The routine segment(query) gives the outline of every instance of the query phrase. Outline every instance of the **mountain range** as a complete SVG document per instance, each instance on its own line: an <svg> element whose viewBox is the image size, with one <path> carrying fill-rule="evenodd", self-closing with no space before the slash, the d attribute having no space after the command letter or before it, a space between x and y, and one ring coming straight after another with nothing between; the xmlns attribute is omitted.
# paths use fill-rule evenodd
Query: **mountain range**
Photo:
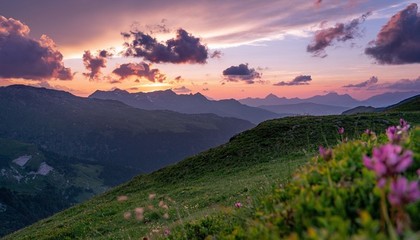
<svg viewBox="0 0 420 240"><path fill-rule="evenodd" d="M313 103L317 104L338 106L343 107L352 108L360 106L385 107L399 102L403 100L416 95L420 93L420 89L416 91L404 92L390 92L381 94L374 96L362 101L355 99L346 93L341 95L334 92L323 95L318 95L308 98L300 99L302 98L291 98L279 97L273 94L269 94L264 98L248 98L240 99L239 102L251 106L257 107L265 105L283 105L303 103Z"/></svg>
<svg viewBox="0 0 420 240"><path fill-rule="evenodd" d="M363 101L357 100L347 94L329 93L325 95L317 95L306 99L278 97L272 93L263 98L248 98L237 100L232 99L218 100L210 100L200 93L192 94L177 94L171 90L148 92L142 92L130 93L127 91L119 89L115 89L110 91L102 91L98 90L91 94L88 98L116 100L136 108L148 110L169 110L178 112L191 114L204 113L212 113L220 116L237 118L247 120L255 124L257 124L263 121L275 118L298 115L336 115L355 107L360 106L369 106L380 107L392 105L402 100L417 94L417 92L402 92L386 93L374 96Z"/></svg>
<svg viewBox="0 0 420 240"><path fill-rule="evenodd" d="M307 233L314 229L322 228L322 232L317 230L313 230L314 240L339 233L351 233L358 238L362 232L366 232L366 239L375 238L380 230L379 197L374 191L376 180L372 172L362 170L362 155L371 152L377 141L385 141L386 136L382 134L388 126L397 124L402 117L410 123L414 130L420 123L419 96L389 108L386 113L368 114L357 116L338 115L334 116L307 116L289 117L266 121L231 138L228 143L193 156L149 174L141 175L124 184L74 207L5 237L5 239L132 239L210 239L215 238L266 239L283 237L279 231L286 230L291 238L299 238L298 233L290 236L289 232L303 232L302 238L312 237ZM319 145L334 147L332 160L327 161L317 155ZM416 156L420 150L417 143L420 136L420 128L416 129L408 143ZM418 203L410 206L414 231L419 232ZM360 224L360 209L367 213L365 221L367 226ZM367 144L368 135L362 133L368 128L376 133ZM295 221L308 221L310 227L298 228ZM336 130L342 126L346 131L341 136ZM314 170L318 163L324 164L320 171ZM413 178L419 161L411 171ZM335 215L330 216L337 208L342 210ZM323 186L330 186L324 192L319 189ZM290 182L298 182L289 189ZM343 137L349 140L342 144ZM296 173L295 168L304 169ZM380 232L383 239L388 237Z"/></svg>
<svg viewBox="0 0 420 240"><path fill-rule="evenodd" d="M277 118L283 116L260 108L251 107L243 104L233 99L219 100L220 101L210 100L200 93L192 94L177 94L171 90L159 91L146 93L144 92L130 93L124 90L117 89L110 91L96 91L88 97L90 98L97 99L109 99L119 101L136 108L148 110L169 110L184 113L191 114L212 113L224 117L233 117L246 120L256 124L269 119Z"/></svg>

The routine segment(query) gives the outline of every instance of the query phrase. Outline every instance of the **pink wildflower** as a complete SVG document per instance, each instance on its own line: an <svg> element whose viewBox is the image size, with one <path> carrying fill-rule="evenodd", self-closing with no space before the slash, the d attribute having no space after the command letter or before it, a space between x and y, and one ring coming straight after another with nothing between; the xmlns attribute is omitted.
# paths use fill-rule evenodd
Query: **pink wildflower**
<svg viewBox="0 0 420 240"><path fill-rule="evenodd" d="M404 119L400 119L400 125L398 126L393 126L389 127L386 131L386 134L390 142L397 144L399 144L403 138L407 136L410 126Z"/></svg>
<svg viewBox="0 0 420 240"><path fill-rule="evenodd" d="M169 236L171 233L169 229L165 229L164 231L164 235L167 236Z"/></svg>
<svg viewBox="0 0 420 240"><path fill-rule="evenodd" d="M234 204L236 208L241 208L242 207L242 203L241 202L237 202Z"/></svg>
<svg viewBox="0 0 420 240"><path fill-rule="evenodd" d="M390 192L388 195L388 199L392 206L400 206L408 204L416 201L420 199L420 191L418 181L414 181L410 182L405 178L401 177L391 183Z"/></svg>
<svg viewBox="0 0 420 240"><path fill-rule="evenodd" d="M338 133L341 135L343 135L345 130L344 131L344 127L340 127L338 130Z"/></svg>
<svg viewBox="0 0 420 240"><path fill-rule="evenodd" d="M410 126L407 121L403 120L405 119L400 119L400 124L399 128L404 131L408 131L410 127Z"/></svg>
<svg viewBox="0 0 420 240"><path fill-rule="evenodd" d="M377 148L373 149L373 153L371 158L364 156L363 161L364 165L369 169L375 172L378 179L380 180L385 177L394 175L400 173L404 171L412 164L413 160L413 154L410 150L403 151L402 147L398 145L387 144ZM384 181L380 181L379 183L384 183Z"/></svg>
<svg viewBox="0 0 420 240"><path fill-rule="evenodd" d="M323 148L322 146L319 146L319 153L322 158L326 161L328 161L332 159L332 150L327 148Z"/></svg>

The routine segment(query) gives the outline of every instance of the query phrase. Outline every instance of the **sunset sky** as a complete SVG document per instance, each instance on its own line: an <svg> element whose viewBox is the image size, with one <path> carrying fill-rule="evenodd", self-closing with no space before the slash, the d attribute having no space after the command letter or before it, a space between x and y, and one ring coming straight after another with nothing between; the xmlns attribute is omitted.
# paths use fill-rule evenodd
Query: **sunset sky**
<svg viewBox="0 0 420 240"><path fill-rule="evenodd" d="M86 96L97 90L124 89L132 92L171 89L179 93L201 93L213 99L255 97L264 97L270 93L288 97L306 97L329 92L347 93L360 100L382 92L420 90L420 15L417 8L420 1L356 0L187 0L180 1L166 0L70 0L0 0L0 86L18 83L65 90L80 96Z"/></svg>

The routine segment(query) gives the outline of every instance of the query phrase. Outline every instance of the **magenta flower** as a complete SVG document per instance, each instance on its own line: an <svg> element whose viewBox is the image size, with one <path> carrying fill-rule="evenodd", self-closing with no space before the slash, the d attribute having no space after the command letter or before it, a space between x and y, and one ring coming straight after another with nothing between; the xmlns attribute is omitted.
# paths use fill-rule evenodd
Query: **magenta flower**
<svg viewBox="0 0 420 240"><path fill-rule="evenodd" d="M417 174L420 178L420 169L417 170Z"/></svg>
<svg viewBox="0 0 420 240"><path fill-rule="evenodd" d="M327 148L323 148L322 146L319 146L319 153L322 158L326 161L330 161L332 158L332 150Z"/></svg>
<svg viewBox="0 0 420 240"><path fill-rule="evenodd" d="M404 119L400 119L400 125L398 126L393 126L389 127L386 131L386 134L390 142L397 144L399 144L404 137L408 134L408 129L409 131L410 126Z"/></svg>
<svg viewBox="0 0 420 240"><path fill-rule="evenodd" d="M395 143L399 143L401 141L402 137L402 132L398 130L398 128L394 126L393 126L386 128L386 134L390 142Z"/></svg>
<svg viewBox="0 0 420 240"><path fill-rule="evenodd" d="M345 134L344 133L344 127L340 127L338 130L338 133L341 135Z"/></svg>
<svg viewBox="0 0 420 240"><path fill-rule="evenodd" d="M169 236L171 233L169 229L165 229L164 232L164 236Z"/></svg>
<svg viewBox="0 0 420 240"><path fill-rule="evenodd" d="M403 120L405 119L400 119L400 124L399 128L404 131L408 131L410 127L410 126L407 121Z"/></svg>
<svg viewBox="0 0 420 240"><path fill-rule="evenodd" d="M391 205L396 206L400 206L415 202L420 199L420 191L418 181L414 181L410 182L405 178L401 177L391 183L390 192L388 195L388 199Z"/></svg>
<svg viewBox="0 0 420 240"><path fill-rule="evenodd" d="M413 153L408 150L403 151L402 147L398 145L387 144L374 149L373 148L373 153L371 158L364 156L363 161L364 165L369 169L375 172L378 179L385 177L394 175L400 173L404 171L412 164L413 160Z"/></svg>
<svg viewBox="0 0 420 240"><path fill-rule="evenodd" d="M242 203L241 202L237 202L233 205L237 208L241 208L242 207Z"/></svg>

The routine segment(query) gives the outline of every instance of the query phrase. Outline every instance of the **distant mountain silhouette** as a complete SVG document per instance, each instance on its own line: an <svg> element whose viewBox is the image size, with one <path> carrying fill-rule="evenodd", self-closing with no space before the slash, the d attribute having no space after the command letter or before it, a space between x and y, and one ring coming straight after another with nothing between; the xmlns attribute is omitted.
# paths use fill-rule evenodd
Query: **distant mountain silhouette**
<svg viewBox="0 0 420 240"><path fill-rule="evenodd" d="M391 92L378 95L377 95L365 100L362 102L364 106L385 107L392 105L409 98L418 95L420 92L420 90L416 91L404 92Z"/></svg>
<svg viewBox="0 0 420 240"><path fill-rule="evenodd" d="M171 90L159 91L144 93L145 92L131 93L118 89L111 91L96 91L88 97L94 99L107 99L119 101L136 108L148 110L169 110L178 112L191 114L206 113L212 113L224 117L233 117L247 120L253 123L257 124L263 121L280 117L278 114L262 109L245 105L233 99L221 100L217 101L208 99L200 93L192 94L177 94Z"/></svg>
<svg viewBox="0 0 420 240"><path fill-rule="evenodd" d="M265 98L250 98L240 99L239 101L244 104L251 106L274 105L281 105L303 103L314 103L318 104L329 105L352 108L359 106L363 106L382 107L391 105L396 103L402 100L416 95L420 93L420 91L412 91L410 92L391 92L377 95L363 101L357 100L347 94L342 95L335 93L329 93L325 95L318 95L308 98L303 99L297 98L292 98L290 99L282 97L277 97L276 95L272 94L267 95Z"/></svg>
<svg viewBox="0 0 420 240"><path fill-rule="evenodd" d="M333 115L340 114L344 111L348 109L348 107L344 107L329 105L320 104L312 103L297 103L295 104L273 105L258 106L261 108L277 113L281 114L298 115L311 115L315 116L328 115Z"/></svg>

